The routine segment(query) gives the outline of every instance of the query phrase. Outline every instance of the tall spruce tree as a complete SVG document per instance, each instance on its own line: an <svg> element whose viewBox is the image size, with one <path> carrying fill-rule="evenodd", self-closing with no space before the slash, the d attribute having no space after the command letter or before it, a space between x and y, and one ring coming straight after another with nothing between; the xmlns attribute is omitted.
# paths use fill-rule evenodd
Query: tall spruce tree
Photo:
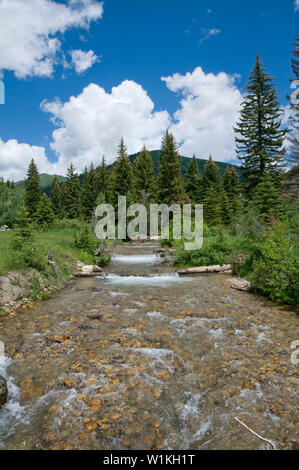
<svg viewBox="0 0 299 470"><path fill-rule="evenodd" d="M269 217L271 214L278 218L282 216L284 208L283 205L283 200L281 196L280 191L277 186L273 181L268 173L265 173L259 184L256 187L255 192L250 204L261 216L265 217Z"/></svg>
<svg viewBox="0 0 299 470"><path fill-rule="evenodd" d="M158 190L160 202L167 203L165 204L177 203L181 204L187 201L187 196L184 189L184 181L182 176L181 163L181 159L178 152L178 147L173 135L167 130L162 140L162 147L160 157L160 161L158 177Z"/></svg>
<svg viewBox="0 0 299 470"><path fill-rule="evenodd" d="M136 187L137 197L140 202L145 202L153 198L156 189L155 184L155 179L154 166L152 158L150 154L147 150L145 144L142 150L137 156L134 162L134 168Z"/></svg>
<svg viewBox="0 0 299 470"><path fill-rule="evenodd" d="M229 204L231 211L232 215L236 216L239 212L241 203L240 202L240 182L239 177L235 168L227 166L223 176L223 184L224 190L228 198Z"/></svg>
<svg viewBox="0 0 299 470"><path fill-rule="evenodd" d="M62 203L61 194L61 190L59 182L57 175L55 175L52 184L51 191L51 195L52 205L54 213L57 217L60 217L62 208L61 207Z"/></svg>
<svg viewBox="0 0 299 470"><path fill-rule="evenodd" d="M49 229L53 224L55 216L51 200L49 198L46 194L47 193L43 193L38 204L35 218L36 226L38 229L45 230Z"/></svg>
<svg viewBox="0 0 299 470"><path fill-rule="evenodd" d="M80 193L81 191L79 177L75 170L75 169L72 163L67 170L67 179L62 188L63 213L65 218L73 219L81 217L81 206Z"/></svg>
<svg viewBox="0 0 299 470"><path fill-rule="evenodd" d="M95 203L97 196L97 182L96 173L93 164L91 164L90 169L85 168L83 183L81 191L81 206L83 215L86 220L90 220L93 214L94 206L95 208Z"/></svg>
<svg viewBox="0 0 299 470"><path fill-rule="evenodd" d="M112 185L111 170L108 170L105 160L105 158L103 155L101 165L97 167L96 172L96 179L97 197L101 194L105 196L105 201L109 203L110 201L111 203L112 191Z"/></svg>
<svg viewBox="0 0 299 470"><path fill-rule="evenodd" d="M289 121L290 128L291 132L288 136L288 139L291 145L288 154L287 159L290 163L294 165L299 166L299 97L298 93L294 96L293 94L290 98L290 107L291 111ZM293 55L291 63L292 65L293 77L291 81L299 80L299 35L297 35L295 42L295 48L292 52Z"/></svg>
<svg viewBox="0 0 299 470"><path fill-rule="evenodd" d="M201 198L202 192L202 180L199 171L195 155L194 154L187 168L185 182L186 191L192 202L199 203Z"/></svg>
<svg viewBox="0 0 299 470"><path fill-rule="evenodd" d="M238 157L242 162L242 166L247 181L245 187L248 196L250 197L255 186L260 182L264 175L265 171L269 172L278 182L284 165L285 150L283 146L286 130L281 129L281 123L279 119L282 113L279 104L276 88L272 81L273 79L266 71L258 55L257 54L256 61L247 84L247 95L242 105L240 119L235 129L237 149Z"/></svg>
<svg viewBox="0 0 299 470"><path fill-rule="evenodd" d="M116 206L118 201L118 196L126 196L129 194L131 199L135 200L135 196L134 177L133 166L128 156L126 147L124 143L124 139L122 138L119 145L118 152L118 157L114 165L113 198L113 202Z"/></svg>
<svg viewBox="0 0 299 470"><path fill-rule="evenodd" d="M38 170L36 165L33 159L32 159L27 172L27 177L25 181L25 204L29 213L29 217L34 217L36 212L39 201L41 196L41 192L39 176Z"/></svg>

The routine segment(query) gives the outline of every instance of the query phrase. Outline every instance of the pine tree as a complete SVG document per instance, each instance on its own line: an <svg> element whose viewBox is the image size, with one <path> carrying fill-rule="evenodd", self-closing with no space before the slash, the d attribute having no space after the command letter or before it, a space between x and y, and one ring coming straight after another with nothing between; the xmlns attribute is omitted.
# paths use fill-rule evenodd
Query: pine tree
<svg viewBox="0 0 299 470"><path fill-rule="evenodd" d="M220 197L219 188L212 183L209 188L205 191L203 199L204 215L204 222L211 226L218 225L222 224L222 201Z"/></svg>
<svg viewBox="0 0 299 470"><path fill-rule="evenodd" d="M61 217L61 207L62 203L61 196L61 190L58 178L55 174L52 184L51 191L51 195L52 205L54 213L57 217Z"/></svg>
<svg viewBox="0 0 299 470"><path fill-rule="evenodd" d="M103 156L101 165L96 169L96 180L97 196L100 194L104 194L106 202L110 203L111 202L112 194L112 187L113 187L111 175L111 170L108 170L105 161L105 157Z"/></svg>
<svg viewBox="0 0 299 470"><path fill-rule="evenodd" d="M230 209L233 216L235 216L239 213L240 209L240 184L239 177L235 168L227 166L223 176L223 187L226 194L228 198Z"/></svg>
<svg viewBox="0 0 299 470"><path fill-rule="evenodd" d="M28 243L32 243L34 236L33 221L30 215L29 211L24 202L23 202L19 212L18 213L17 223L16 224L16 228L14 232L12 241L11 245L13 249L20 250L22 249L24 245Z"/></svg>
<svg viewBox="0 0 299 470"><path fill-rule="evenodd" d="M119 145L118 153L118 157L115 163L113 171L114 175L113 176L114 181L113 188L113 202L116 206L118 202L118 196L126 196L129 192L135 201L135 195L134 178L133 167L131 162L128 156L126 147L124 143L124 139L122 138Z"/></svg>
<svg viewBox="0 0 299 470"><path fill-rule="evenodd" d="M25 181L25 204L28 210L30 217L34 217L41 196L40 185L39 175L37 167L33 159L32 159L27 172L27 178Z"/></svg>
<svg viewBox="0 0 299 470"><path fill-rule="evenodd" d="M202 192L202 181L200 176L196 159L195 155L194 154L191 160L186 172L186 176L185 183L186 191L192 202L197 203L199 203L201 198Z"/></svg>
<svg viewBox="0 0 299 470"><path fill-rule="evenodd" d="M262 180L265 170L279 180L284 163L285 150L283 147L284 137L287 131L280 128L281 124L279 119L282 113L279 106L276 88L258 56L255 64L247 84L247 95L242 105L240 119L235 129L238 158L242 161L242 166L247 182L245 188L249 197L255 186Z"/></svg>
<svg viewBox="0 0 299 470"><path fill-rule="evenodd" d="M221 177L219 173L219 169L217 164L213 161L212 157L210 154L209 158L204 167L202 185L203 192L203 196L204 198L204 194L210 187L212 184L219 192L222 188L222 184Z"/></svg>
<svg viewBox="0 0 299 470"><path fill-rule="evenodd" d="M38 229L45 230L49 229L53 224L55 216L51 200L49 198L45 193L43 193L38 204L35 219L36 226Z"/></svg>
<svg viewBox="0 0 299 470"><path fill-rule="evenodd" d="M81 192L80 183L78 175L75 171L73 164L71 164L67 171L67 179L62 188L62 193L63 211L64 217L71 219L79 218L81 214L80 193Z"/></svg>
<svg viewBox="0 0 299 470"><path fill-rule="evenodd" d="M145 144L143 149L137 156L134 162L134 169L136 186L136 190L138 201L145 202L149 200L154 196L156 188L155 185L155 179L154 166L152 158L150 154L147 150Z"/></svg>
<svg viewBox="0 0 299 470"><path fill-rule="evenodd" d="M291 111L289 121L290 128L291 132L288 136L288 139L291 145L290 150L288 154L287 159L290 163L294 165L299 166L299 98L298 93L295 97L291 97L291 102L290 107ZM292 51L293 56L292 59L292 68L294 76L291 81L299 80L299 35L297 35L295 42L295 50Z"/></svg>
<svg viewBox="0 0 299 470"><path fill-rule="evenodd" d="M178 153L178 147L173 135L167 130L162 140L162 147L160 157L160 161L158 177L158 189L160 202L168 204L177 203L183 204L182 203L186 202L187 195L185 194L184 185L181 168L181 159Z"/></svg>
<svg viewBox="0 0 299 470"><path fill-rule="evenodd" d="M93 214L95 203L97 196L97 182L96 173L93 164L91 164L90 169L85 168L84 177L81 193L81 201L82 213L86 220L90 220Z"/></svg>
<svg viewBox="0 0 299 470"><path fill-rule="evenodd" d="M283 200L280 194L280 192L276 185L273 181L268 173L265 173L259 184L256 186L255 190L254 195L251 201L251 206L261 215L265 217L271 214L279 218L283 213Z"/></svg>

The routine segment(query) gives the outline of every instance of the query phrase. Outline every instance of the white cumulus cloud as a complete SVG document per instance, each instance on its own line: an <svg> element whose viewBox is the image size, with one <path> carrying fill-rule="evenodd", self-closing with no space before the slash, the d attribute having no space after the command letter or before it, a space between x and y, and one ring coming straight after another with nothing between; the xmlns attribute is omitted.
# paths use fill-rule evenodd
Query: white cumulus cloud
<svg viewBox="0 0 299 470"><path fill-rule="evenodd" d="M84 51L79 49L80 50L74 50L70 52L72 60L72 62L77 73L82 73L92 66L95 62L99 61L97 55L95 55L94 51L90 50L87 52Z"/></svg>
<svg viewBox="0 0 299 470"><path fill-rule="evenodd" d="M299 10L299 0L295 0L295 11Z"/></svg>
<svg viewBox="0 0 299 470"><path fill-rule="evenodd" d="M62 44L60 35L70 28L88 28L91 22L101 19L103 12L103 3L96 0L67 0L66 5L52 0L0 0L0 71L8 70L14 72L17 78L24 78L28 76L34 76L47 77L52 75L56 63L58 59Z"/></svg>
<svg viewBox="0 0 299 470"><path fill-rule="evenodd" d="M104 154L108 163L114 162L117 154L117 146L120 138L124 137L129 153L138 152L145 143L150 150L160 148L162 135L166 128L170 126L171 120L168 111L154 111L154 104L144 89L133 81L126 80L118 86L112 88L111 94L107 92L97 84L91 84L83 89L82 93L76 97L72 96L67 102L63 103L59 101L50 102L44 101L41 105L43 110L50 113L53 121L58 127L54 131L51 146L58 156L57 168L60 173L64 173L71 161L80 172L93 161L97 165Z"/></svg>
<svg viewBox="0 0 299 470"><path fill-rule="evenodd" d="M37 164L40 173L55 173L55 165L51 164L47 159L44 148L39 146L31 146L25 143L20 143L14 139L9 140L5 142L0 137L0 177L16 181L23 179L32 158L34 159Z"/></svg>
<svg viewBox="0 0 299 470"><path fill-rule="evenodd" d="M202 157L206 157L211 153L215 160L226 162L235 158L235 144L233 127L236 123L242 100L242 95L236 85L237 75L229 75L223 72L216 75L211 73L205 74L201 67L197 67L192 73L178 74L162 78L170 90L182 94L181 108L174 113L174 120L171 129L181 146L180 150L183 155L190 156L194 153Z"/></svg>

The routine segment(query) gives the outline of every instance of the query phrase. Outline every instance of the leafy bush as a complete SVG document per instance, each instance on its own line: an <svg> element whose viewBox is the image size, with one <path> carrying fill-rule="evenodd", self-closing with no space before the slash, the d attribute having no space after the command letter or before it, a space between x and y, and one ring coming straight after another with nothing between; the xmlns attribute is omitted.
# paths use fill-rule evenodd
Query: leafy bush
<svg viewBox="0 0 299 470"><path fill-rule="evenodd" d="M295 239L291 236L286 227L283 223L277 222L267 233L263 235L259 241L255 243L255 249L252 258L252 271L248 276L252 282L254 287L266 294L273 300L277 300L292 304L297 304L299 299L299 247Z"/></svg>
<svg viewBox="0 0 299 470"><path fill-rule="evenodd" d="M8 266L10 269L14 269L18 270L22 268L33 268L39 271L46 271L47 267L47 254L46 249L42 245L35 242L24 242L22 247L15 249L14 244L12 243L8 252Z"/></svg>

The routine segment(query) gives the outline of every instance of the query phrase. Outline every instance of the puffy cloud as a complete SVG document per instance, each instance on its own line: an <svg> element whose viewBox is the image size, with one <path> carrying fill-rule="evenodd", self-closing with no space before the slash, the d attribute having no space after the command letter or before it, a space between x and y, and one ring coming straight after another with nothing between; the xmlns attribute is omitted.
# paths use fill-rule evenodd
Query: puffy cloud
<svg viewBox="0 0 299 470"><path fill-rule="evenodd" d="M39 146L31 146L25 143L20 143L16 140L12 139L5 142L0 139L0 176L11 180L17 181L23 179L26 171L32 158L35 160L41 173L47 172L51 173L55 173L55 165L52 165L47 159L44 148Z"/></svg>
<svg viewBox="0 0 299 470"><path fill-rule="evenodd" d="M98 56L94 54L94 51L90 50L87 52L85 52L81 50L74 50L70 52L72 58L72 62L77 73L82 73L92 66L94 63L98 61Z"/></svg>
<svg viewBox="0 0 299 470"><path fill-rule="evenodd" d="M24 78L28 76L51 76L61 48L61 40L56 36L70 28L88 28L91 22L100 19L103 13L103 4L97 0L68 0L66 4L56 2L52 0L0 0L0 70L9 70L14 72L17 78Z"/></svg>
<svg viewBox="0 0 299 470"><path fill-rule="evenodd" d="M181 146L181 154L190 156L194 153L205 158L211 153L214 159L223 162L232 160L235 156L235 147L233 127L236 123L242 100L242 96L236 85L237 75L229 75L223 72L216 75L211 73L205 74L201 67L197 67L193 72L184 75L178 74L161 78L171 91L181 93L184 98L180 101L181 107L174 115L174 122L170 128Z"/></svg>
<svg viewBox="0 0 299 470"><path fill-rule="evenodd" d="M81 94L76 97L72 96L65 104L59 101L51 102L44 101L41 105L42 109L52 115L52 120L59 126L54 131L51 146L58 156L57 168L63 173L72 161L78 170L83 170L85 165L89 165L91 162L98 163L104 153L108 164L115 160L117 152L117 144L123 135L130 154L139 151L144 143L151 149L160 148L163 131L170 125L171 120L167 111L154 112L154 104L144 89L133 81L126 80L116 87L109 93L96 84L91 84L84 89Z"/></svg>
<svg viewBox="0 0 299 470"><path fill-rule="evenodd" d="M235 159L235 147L233 127L236 123L242 100L242 96L236 85L237 75L229 75L223 72L216 75L211 73L207 74L199 66L191 73L174 75L162 78L169 90L181 95L180 108L171 116L166 110L155 111L154 103L143 88L133 81L126 80L108 92L96 84L90 84L77 96L72 96L64 103L58 100L52 102L44 101L40 104L42 110L49 113L56 127L53 132L51 146L59 159L53 164L47 160L44 148L20 144L14 140L5 143L0 140L0 175L13 179L23 177L31 157L35 159L41 172L64 174L71 161L80 172L92 162L97 165L104 154L108 163L112 163L116 159L118 142L123 135L130 154L139 151L144 143L151 149L160 149L162 135L168 127L180 145L180 153L187 156L197 155L205 158L211 153L215 160L226 162Z"/></svg>
<svg viewBox="0 0 299 470"><path fill-rule="evenodd" d="M295 0L295 11L299 10L299 0Z"/></svg>

